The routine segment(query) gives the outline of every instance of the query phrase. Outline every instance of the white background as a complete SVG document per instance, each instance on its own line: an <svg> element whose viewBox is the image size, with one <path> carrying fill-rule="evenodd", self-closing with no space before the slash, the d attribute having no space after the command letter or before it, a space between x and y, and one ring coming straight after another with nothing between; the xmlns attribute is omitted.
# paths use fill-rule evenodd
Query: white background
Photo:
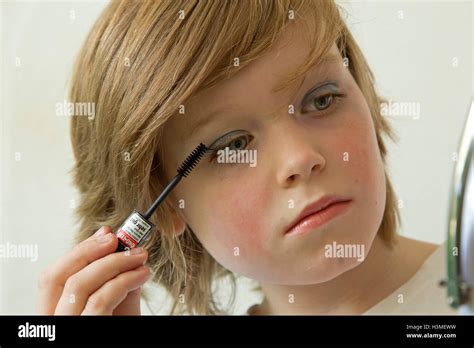
<svg viewBox="0 0 474 348"><path fill-rule="evenodd" d="M1 2L1 85L0 152L1 160L0 243L38 244L39 259L33 263L28 259L0 258L0 314L35 314L36 286L39 272L70 248L73 235L77 229L72 214L77 195L71 184L70 170L73 164L69 135L69 118L56 116L55 105L65 100L73 60L86 34L106 3L102 1L79 2ZM473 2L395 1L339 1L347 12L347 21L374 71L379 89L386 98L406 102L419 102L421 106L420 119L390 118L401 139L397 146L389 142L389 169L397 194L402 201L403 235L436 243L446 240L447 212L453 162L452 158L458 144L473 90ZM243 281L235 312L242 313L255 298L245 290L247 286ZM166 302L162 292L157 292L159 302ZM22 160L16 161L16 153L20 153ZM453 66L453 59L457 59L459 66ZM21 65L16 67L19 58Z"/></svg>

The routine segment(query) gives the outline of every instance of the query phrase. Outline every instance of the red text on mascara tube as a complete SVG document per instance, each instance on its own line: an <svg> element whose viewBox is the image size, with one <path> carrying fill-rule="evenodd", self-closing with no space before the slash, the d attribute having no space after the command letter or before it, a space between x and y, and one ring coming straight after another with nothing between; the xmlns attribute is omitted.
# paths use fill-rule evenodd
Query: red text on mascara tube
<svg viewBox="0 0 474 348"><path fill-rule="evenodd" d="M152 225L142 216L137 212L133 212L125 221L116 233L117 238L122 242L122 244L131 249L139 245L147 236L152 228Z"/></svg>

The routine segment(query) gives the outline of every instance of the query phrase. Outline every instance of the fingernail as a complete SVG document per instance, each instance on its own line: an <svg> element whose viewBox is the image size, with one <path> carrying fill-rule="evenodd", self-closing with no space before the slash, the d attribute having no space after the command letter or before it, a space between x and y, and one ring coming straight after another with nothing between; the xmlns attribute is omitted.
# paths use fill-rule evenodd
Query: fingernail
<svg viewBox="0 0 474 348"><path fill-rule="evenodd" d="M141 247L135 247L137 248L133 248L130 250L130 254L133 255L137 255L143 253L144 249Z"/></svg>
<svg viewBox="0 0 474 348"><path fill-rule="evenodd" d="M101 243L106 243L112 240L112 233L107 233L107 234L99 236L97 239L98 242Z"/></svg>

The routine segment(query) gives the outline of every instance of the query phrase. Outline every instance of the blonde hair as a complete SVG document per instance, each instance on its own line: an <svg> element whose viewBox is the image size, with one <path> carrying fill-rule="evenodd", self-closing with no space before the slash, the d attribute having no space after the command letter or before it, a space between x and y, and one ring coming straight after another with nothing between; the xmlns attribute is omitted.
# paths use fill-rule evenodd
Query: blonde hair
<svg viewBox="0 0 474 348"><path fill-rule="evenodd" d="M101 225L109 225L115 231L135 207L144 212L161 191L167 182L163 175L160 147L161 133L165 124L190 97L234 74L267 51L291 21L299 21L304 24L313 23L314 40L310 43L311 53L305 63L283 81L282 86L299 78L323 57L335 41L343 57L348 59L350 71L365 97L372 115L381 156L386 168L386 147L381 136L386 135L395 140L395 135L380 113L381 98L375 92L373 75L363 55L344 22L336 4L330 1L266 0L234 1L111 1L94 25L81 49L73 71L70 93L70 102L95 102L97 115L93 121L80 117L73 117L71 123L71 138L75 159L73 178L82 198L76 214L81 225L75 242L82 241L93 234ZM172 214L176 212L176 205L167 200L151 218L160 233L154 233L145 246L150 252L148 263L152 270L152 280L165 287L174 300L170 313L211 314L227 313L216 300L213 287L214 280L229 276L233 283L232 299L235 294L235 275L215 261L188 227L179 237L173 231ZM392 185L385 170L387 190L386 206L379 232L390 246L400 220ZM239 57L240 65L236 68L233 63L235 57Z"/></svg>

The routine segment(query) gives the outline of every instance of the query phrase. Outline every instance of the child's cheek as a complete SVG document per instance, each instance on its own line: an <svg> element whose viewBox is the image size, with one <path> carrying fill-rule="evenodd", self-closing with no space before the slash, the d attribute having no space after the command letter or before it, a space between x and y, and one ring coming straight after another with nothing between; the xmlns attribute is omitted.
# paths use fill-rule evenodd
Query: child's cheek
<svg viewBox="0 0 474 348"><path fill-rule="evenodd" d="M354 194L357 200L357 205L359 210L358 214L361 220L367 226L377 225L382 216L385 205L385 173L372 122L369 114L365 117L358 117L359 122L354 122L338 137L339 141L335 144L334 149L343 154L343 160L342 164L347 180L350 180Z"/></svg>
<svg viewBox="0 0 474 348"><path fill-rule="evenodd" d="M225 263L235 271L245 266L241 263L251 264L258 258L265 255L267 235L271 231L268 220L269 214L268 208L272 200L272 192L263 179L259 180L257 174L243 176L235 177L231 180L224 180L214 186L207 196L207 203L212 208L206 211L213 212L206 220L206 238L208 242L211 254L221 263ZM249 168L244 170L253 170L256 168Z"/></svg>

